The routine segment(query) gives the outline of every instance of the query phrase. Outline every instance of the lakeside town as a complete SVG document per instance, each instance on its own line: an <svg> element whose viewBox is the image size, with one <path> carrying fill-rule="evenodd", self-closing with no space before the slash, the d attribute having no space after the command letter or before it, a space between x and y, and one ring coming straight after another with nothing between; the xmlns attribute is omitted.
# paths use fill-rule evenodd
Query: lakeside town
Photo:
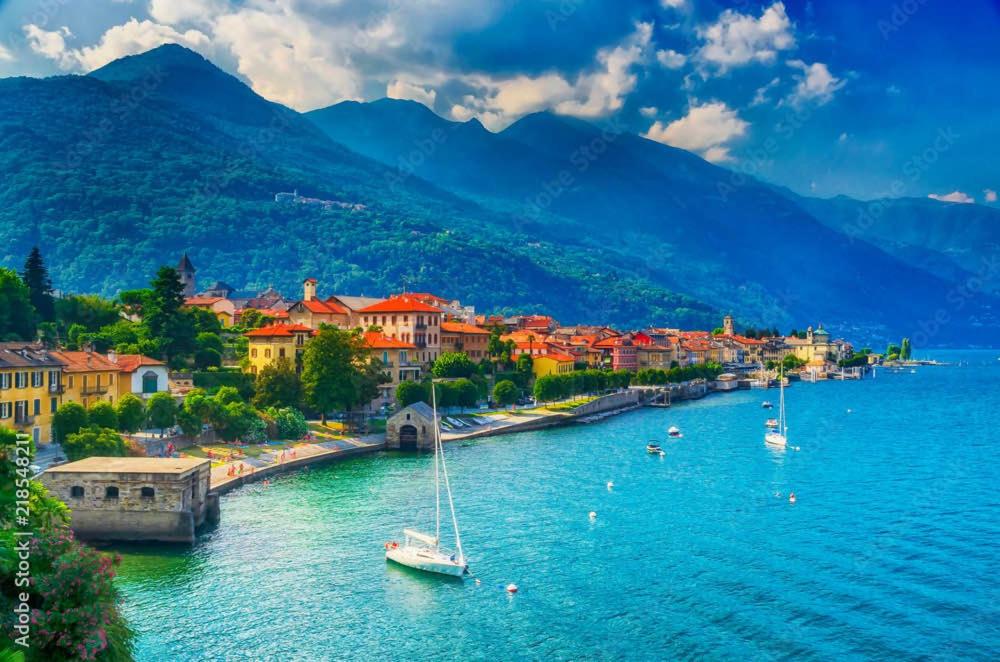
<svg viewBox="0 0 1000 662"><path fill-rule="evenodd" d="M909 340L879 355L832 336L819 324L785 335L773 330L738 329L730 314L712 331L669 328L617 329L607 325L569 325L545 315L495 315L437 294L405 292L380 298L320 293L321 283L307 277L299 294L287 297L271 288L245 296L223 282L199 289L194 266L185 254L176 267L161 267L148 289L121 292L114 302L87 295L55 295L38 249L28 257L23 274L3 269L8 299L20 313L8 320L0 350L0 451L8 460L4 480L30 496L18 501L31 515L24 521L39 545L54 536L75 553L105 566L95 583L111 581L106 558L80 542L145 542L193 544L205 526L220 525L220 495L234 488L296 467L391 449L434 450L436 425L444 442L577 423L589 423L643 406L669 407L673 402L743 388L768 388L794 380L856 379L876 364L910 360ZM121 620L112 592L93 609L111 624ZM43 646L61 646L53 625ZM432 388L441 415L436 417L429 406ZM77 645L100 651L101 641Z"/></svg>

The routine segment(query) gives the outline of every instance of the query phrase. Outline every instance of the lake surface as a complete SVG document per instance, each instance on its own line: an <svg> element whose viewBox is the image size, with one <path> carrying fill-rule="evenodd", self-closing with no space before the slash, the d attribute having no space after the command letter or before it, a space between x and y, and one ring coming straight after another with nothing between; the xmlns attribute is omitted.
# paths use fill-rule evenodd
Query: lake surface
<svg viewBox="0 0 1000 662"><path fill-rule="evenodd" d="M386 453L287 475L267 486L249 485L222 498L222 524L191 548L127 548L118 580L129 619L139 633L139 660L652 659L774 659L895 658L996 659L1000 652L1000 468L1000 363L995 352L950 352L935 356L968 365L918 369L916 374L880 371L876 380L794 385L786 391L791 443L802 450L779 452L764 447L762 399L777 401L777 390L714 395L667 410L646 409L594 424L506 436L446 448L466 554L479 582L438 579L385 563L383 542L401 537L402 526L433 526L432 457ZM666 457L648 456L643 445L653 437L662 441ZM667 426L679 425L685 437L667 442ZM513 597L501 588L511 581L521 588Z"/></svg>

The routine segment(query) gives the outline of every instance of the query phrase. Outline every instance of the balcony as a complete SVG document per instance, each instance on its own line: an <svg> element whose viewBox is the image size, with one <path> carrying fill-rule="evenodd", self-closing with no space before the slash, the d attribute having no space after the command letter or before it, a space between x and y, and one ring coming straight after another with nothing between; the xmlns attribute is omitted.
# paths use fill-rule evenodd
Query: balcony
<svg viewBox="0 0 1000 662"><path fill-rule="evenodd" d="M34 416L23 414L15 414L14 420L14 424L20 426L29 426L33 424L35 420Z"/></svg>
<svg viewBox="0 0 1000 662"><path fill-rule="evenodd" d="M414 324L414 328L419 330L422 329L426 329L428 324L419 322Z"/></svg>
<svg viewBox="0 0 1000 662"><path fill-rule="evenodd" d="M48 391L50 394L57 395L63 394L66 390L62 384L50 384L48 387Z"/></svg>
<svg viewBox="0 0 1000 662"><path fill-rule="evenodd" d="M423 349L427 347L427 343L425 339L419 339L414 341L413 345L419 349Z"/></svg>
<svg viewBox="0 0 1000 662"><path fill-rule="evenodd" d="M83 386L81 389L81 396L102 395L107 393L109 389L109 385L92 385L88 386Z"/></svg>

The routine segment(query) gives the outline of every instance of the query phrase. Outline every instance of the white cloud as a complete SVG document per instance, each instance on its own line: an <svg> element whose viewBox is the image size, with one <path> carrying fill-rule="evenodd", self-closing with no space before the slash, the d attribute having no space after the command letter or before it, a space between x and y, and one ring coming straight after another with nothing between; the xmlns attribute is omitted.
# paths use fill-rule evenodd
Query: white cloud
<svg viewBox="0 0 1000 662"><path fill-rule="evenodd" d="M68 48L65 38L73 35L65 26L58 31L46 31L33 24L24 26L24 32L33 51L56 62L61 69L89 72L121 57L143 52L167 43L177 43L202 52L210 52L210 41L207 35L197 30L177 31L170 27L147 20L139 21L132 17L126 23L109 28L101 37L97 45L80 48Z"/></svg>
<svg viewBox="0 0 1000 662"><path fill-rule="evenodd" d="M818 62L808 65L800 60L790 60L787 65L802 71L803 75L797 75L798 84L787 100L795 106L807 102L813 101L820 105L827 103L833 98L834 94L846 84L844 80L832 75L826 64Z"/></svg>
<svg viewBox="0 0 1000 662"><path fill-rule="evenodd" d="M437 94L433 88L423 87L415 83L401 79L397 79L390 82L387 87L386 96L395 99L403 99L416 101L432 109L433 109Z"/></svg>
<svg viewBox="0 0 1000 662"><path fill-rule="evenodd" d="M696 106L691 106L687 115L668 124L658 121L651 126L644 136L655 141L684 149L701 153L706 160L717 162L731 160L728 142L745 134L749 124L740 118L735 110L731 109L723 102L711 102Z"/></svg>
<svg viewBox="0 0 1000 662"><path fill-rule="evenodd" d="M998 201L998 195L996 191L988 188L983 190L984 194L985 201L990 203Z"/></svg>
<svg viewBox="0 0 1000 662"><path fill-rule="evenodd" d="M698 29L697 34L705 42L698 52L699 58L705 63L715 66L721 71L753 62L770 63L775 60L778 52L794 47L793 25L787 15L783 2L775 2L757 18L728 9L722 12L715 23Z"/></svg>
<svg viewBox="0 0 1000 662"><path fill-rule="evenodd" d="M838 139L838 143L843 144L848 140L848 135L846 132L842 132L839 136Z"/></svg>
<svg viewBox="0 0 1000 662"><path fill-rule="evenodd" d="M464 96L461 103L453 105L450 112L453 118L460 120L476 117L490 130L500 130L526 114L551 109L560 114L590 118L605 116L621 108L627 95L635 88L637 78L632 68L645 58L652 34L652 23L638 23L634 31L620 45L599 51L596 56L597 68L580 74L572 82L557 72L533 77L523 75L501 79L478 75L459 77L462 81L478 91Z"/></svg>
<svg viewBox="0 0 1000 662"><path fill-rule="evenodd" d="M656 56L657 60L661 66L670 69L677 69L682 67L687 61L687 57L683 54L671 49L667 49L663 50L658 50Z"/></svg>
<svg viewBox="0 0 1000 662"><path fill-rule="evenodd" d="M756 90L755 95L750 104L751 107L762 105L770 101L770 91L780 84L780 79L775 76L770 82Z"/></svg>
<svg viewBox="0 0 1000 662"><path fill-rule="evenodd" d="M648 118L652 118L656 116L659 111L657 107L653 106L639 107L639 111L641 115Z"/></svg>
<svg viewBox="0 0 1000 662"><path fill-rule="evenodd" d="M894 84L889 84L891 85L887 86L885 91L887 95L892 96L898 96L903 91L898 86Z"/></svg>
<svg viewBox="0 0 1000 662"><path fill-rule="evenodd" d="M969 196L963 192L957 190L950 193L942 195L933 193L928 195L929 198L944 202L970 204L975 202L974 198Z"/></svg>
<svg viewBox="0 0 1000 662"><path fill-rule="evenodd" d="M686 0L661 0L661 6L666 9L680 9L685 8Z"/></svg>
<svg viewBox="0 0 1000 662"><path fill-rule="evenodd" d="M185 22L208 24L217 15L225 11L226 7L224 0L150 0L148 13L152 19L160 23L172 25Z"/></svg>
<svg viewBox="0 0 1000 662"><path fill-rule="evenodd" d="M13 62L15 59L14 55L5 47L0 43L0 61L5 62Z"/></svg>

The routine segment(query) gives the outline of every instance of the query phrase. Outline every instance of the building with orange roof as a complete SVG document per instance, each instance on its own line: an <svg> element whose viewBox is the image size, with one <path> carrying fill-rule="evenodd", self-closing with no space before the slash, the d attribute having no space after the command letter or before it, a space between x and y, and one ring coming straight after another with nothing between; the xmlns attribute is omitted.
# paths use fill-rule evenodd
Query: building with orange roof
<svg viewBox="0 0 1000 662"><path fill-rule="evenodd" d="M592 344L592 348L598 350L602 353L602 366L609 367L614 370L624 370L637 371L638 365L637 346L628 335L607 337Z"/></svg>
<svg viewBox="0 0 1000 662"><path fill-rule="evenodd" d="M532 363L532 371L536 379L547 375L566 374L573 372L576 361L575 357L569 354L555 351L550 351L543 355L533 356Z"/></svg>
<svg viewBox="0 0 1000 662"><path fill-rule="evenodd" d="M255 375L268 365L280 359L287 359L297 372L301 371L302 364L301 359L307 340L317 333L309 327L301 324L277 323L246 332L244 336L248 338L248 360L247 371Z"/></svg>
<svg viewBox="0 0 1000 662"><path fill-rule="evenodd" d="M427 364L434 363L441 351L441 325L443 314L439 308L406 295L392 297L361 309L356 313L360 316L362 328L379 327L386 336L412 344L416 347L412 359Z"/></svg>
<svg viewBox="0 0 1000 662"><path fill-rule="evenodd" d="M520 317L518 324L519 328L529 331L540 333L548 334L559 326L557 322L551 316L541 315L528 315Z"/></svg>
<svg viewBox="0 0 1000 662"><path fill-rule="evenodd" d="M236 309L235 305L231 300L221 297L194 296L185 298L184 308L195 308L205 310L212 313L220 322L223 327L231 327L235 323L236 315Z"/></svg>
<svg viewBox="0 0 1000 662"><path fill-rule="evenodd" d="M637 369L656 369L667 370L674 366L680 364L676 351L676 345L652 343L637 345Z"/></svg>
<svg viewBox="0 0 1000 662"><path fill-rule="evenodd" d="M396 389L402 381L419 381L422 370L422 365L411 358L417 349L415 345L389 337L381 332L369 331L364 333L365 346L371 350L373 357L381 362L390 381L379 385L380 394L371 404L373 410L394 403Z"/></svg>
<svg viewBox="0 0 1000 662"><path fill-rule="evenodd" d="M111 351L108 355L108 360L117 366L119 374L117 378L117 397L119 401L126 393L131 393L146 399L159 392L169 392L169 374L166 364L160 360L139 354L117 354Z"/></svg>
<svg viewBox="0 0 1000 662"><path fill-rule="evenodd" d="M118 365L102 354L91 351L54 351L50 353L64 363L61 385L62 389L63 401L77 402L86 408L99 401L105 401L114 404L118 393L118 379L121 371Z"/></svg>
<svg viewBox="0 0 1000 662"><path fill-rule="evenodd" d="M307 278L303 283L303 298L289 307L287 311L287 318L290 323L303 325L316 330L323 324L333 325L339 328L347 328L350 324L350 311L335 299L320 300L317 296L318 281L314 278Z"/></svg>
<svg viewBox="0 0 1000 662"><path fill-rule="evenodd" d="M490 331L465 322L443 321L441 325L441 352L464 352L471 360L478 362L487 357Z"/></svg>

